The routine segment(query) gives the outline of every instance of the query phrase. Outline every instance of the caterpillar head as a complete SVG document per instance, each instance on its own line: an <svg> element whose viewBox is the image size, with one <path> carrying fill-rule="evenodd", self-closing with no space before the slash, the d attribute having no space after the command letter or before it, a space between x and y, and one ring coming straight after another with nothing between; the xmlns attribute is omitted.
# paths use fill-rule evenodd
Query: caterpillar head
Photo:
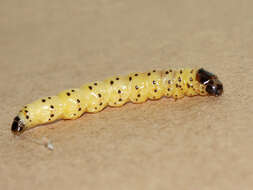
<svg viewBox="0 0 253 190"><path fill-rule="evenodd" d="M207 71L202 68L197 71L197 73L196 78L198 82L205 85L206 87L206 92L210 95L214 96L218 96L222 95L223 91L223 84L219 81L217 76Z"/></svg>
<svg viewBox="0 0 253 190"><path fill-rule="evenodd" d="M25 127L24 123L22 121L19 117L20 116L16 116L14 119L14 121L13 121L11 129L14 134L20 134L24 131Z"/></svg>

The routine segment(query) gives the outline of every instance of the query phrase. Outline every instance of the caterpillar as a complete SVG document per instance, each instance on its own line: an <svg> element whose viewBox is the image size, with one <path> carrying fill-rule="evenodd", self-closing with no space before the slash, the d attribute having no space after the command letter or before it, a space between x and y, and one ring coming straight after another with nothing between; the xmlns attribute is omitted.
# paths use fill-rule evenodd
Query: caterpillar
<svg viewBox="0 0 253 190"><path fill-rule="evenodd" d="M20 134L26 130L39 125L48 123L62 119L77 119L86 112L90 112L94 113L103 110L106 106L118 107L123 105L128 102L139 103L144 103L147 99L156 100L164 96L173 98L177 100L186 96L194 96L199 95L203 96L207 95L216 96L220 96L223 92L223 86L217 76L201 68L199 69L181 69L175 70L171 69L165 70L154 70L142 73L137 72L124 76L115 76L102 81L92 82L84 85L79 88L75 88L62 91L58 95L41 98L29 104L25 105L14 119L10 130L15 134Z"/></svg>

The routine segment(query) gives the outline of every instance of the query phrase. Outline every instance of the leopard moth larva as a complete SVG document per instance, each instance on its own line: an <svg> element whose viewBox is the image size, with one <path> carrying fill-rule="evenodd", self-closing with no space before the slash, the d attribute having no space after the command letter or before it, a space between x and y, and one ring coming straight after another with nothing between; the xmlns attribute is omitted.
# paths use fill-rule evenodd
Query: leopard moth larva
<svg viewBox="0 0 253 190"><path fill-rule="evenodd" d="M76 119L86 112L99 112L107 106L116 107L124 105L127 102L140 103L144 102L148 99L154 100L159 99L164 96L179 99L185 96L206 95L220 96L223 92L223 86L217 76L201 68L199 69L184 69L174 70L170 69L157 71L158 70L142 73L132 73L126 76L118 76L112 77L100 82L94 82L83 85L81 88L76 88L65 90L60 93L56 96L50 96L39 99L30 104L25 105L15 118L12 124L11 129L14 134L19 134L30 128L35 126L52 122L61 119Z"/></svg>

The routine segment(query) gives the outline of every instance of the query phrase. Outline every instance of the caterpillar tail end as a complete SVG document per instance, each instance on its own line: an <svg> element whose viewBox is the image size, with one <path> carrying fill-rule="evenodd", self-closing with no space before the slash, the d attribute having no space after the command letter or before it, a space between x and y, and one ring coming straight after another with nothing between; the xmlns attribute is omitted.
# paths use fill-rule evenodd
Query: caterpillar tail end
<svg viewBox="0 0 253 190"><path fill-rule="evenodd" d="M16 116L13 121L11 128L11 132L12 130L13 134L18 135L22 133L23 131L24 133L25 125L19 117L20 116Z"/></svg>

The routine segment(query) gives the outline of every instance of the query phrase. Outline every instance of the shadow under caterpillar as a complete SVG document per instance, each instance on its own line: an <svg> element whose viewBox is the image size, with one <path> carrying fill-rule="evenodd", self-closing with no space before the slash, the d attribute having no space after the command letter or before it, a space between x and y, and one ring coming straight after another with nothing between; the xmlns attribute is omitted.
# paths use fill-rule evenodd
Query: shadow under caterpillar
<svg viewBox="0 0 253 190"><path fill-rule="evenodd" d="M125 76L115 76L102 81L94 82L86 84L78 88L69 89L63 91L56 96L50 96L39 99L29 104L25 105L14 119L11 129L14 134L20 134L26 130L35 126L52 122L61 119L76 119L86 112L99 112L107 106L116 107L121 106L128 102L139 103L145 102L148 99L154 100L159 99L163 96L172 97L175 99L179 99L185 96L194 96L198 95L205 96L205 95L220 96L223 92L223 86L217 76L201 68L199 69L181 69L175 70L171 69L165 70L154 70L149 72L139 73L131 73Z"/></svg>

